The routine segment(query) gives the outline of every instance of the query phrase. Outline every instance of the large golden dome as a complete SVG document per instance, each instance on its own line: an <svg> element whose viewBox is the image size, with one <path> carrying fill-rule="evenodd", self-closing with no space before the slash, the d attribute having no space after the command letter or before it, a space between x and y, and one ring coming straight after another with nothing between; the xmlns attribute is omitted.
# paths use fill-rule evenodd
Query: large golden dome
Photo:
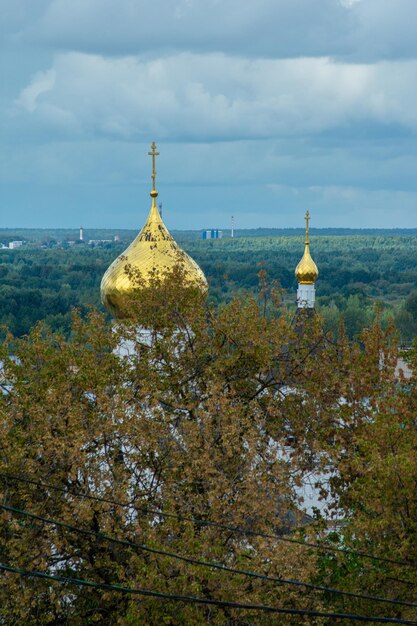
<svg viewBox="0 0 417 626"><path fill-rule="evenodd" d="M315 284L319 274L318 269L310 254L309 245L309 220L310 218L308 210L305 217L306 221L306 236L304 253L302 258L298 264L295 271L295 275L299 284Z"/></svg>
<svg viewBox="0 0 417 626"><path fill-rule="evenodd" d="M101 296L102 302L115 317L122 318L126 316L126 301L139 287L135 274L140 274L141 284L147 286L156 273L159 279L163 280L164 276L177 266L181 268L186 283L206 291L208 287L204 273L195 261L180 248L167 229L162 219L156 204L158 193L155 188L156 171L155 166L156 146L153 142L151 155L153 159L153 171L152 176L153 184L151 193L152 205L146 222L139 234L126 250L109 266L101 281Z"/></svg>

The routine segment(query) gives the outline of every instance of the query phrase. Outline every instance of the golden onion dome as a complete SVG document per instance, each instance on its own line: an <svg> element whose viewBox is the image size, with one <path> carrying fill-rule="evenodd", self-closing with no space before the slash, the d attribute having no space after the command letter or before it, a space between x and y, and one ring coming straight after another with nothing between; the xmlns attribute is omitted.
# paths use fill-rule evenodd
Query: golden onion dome
<svg viewBox="0 0 417 626"><path fill-rule="evenodd" d="M101 301L114 316L120 318L127 317L124 309L127 300L139 287L136 275L140 275L141 285L147 286L156 274L160 279L179 265L187 285L207 291L208 285L204 273L195 261L181 249L170 234L163 221L156 204L158 193L155 188L156 173L155 158L158 154L154 142L150 154L153 160L152 189L150 194L152 199L151 209L146 222L139 234L124 252L109 266L101 281Z"/></svg>
<svg viewBox="0 0 417 626"><path fill-rule="evenodd" d="M295 274L297 280L299 284L315 284L319 274L318 269L310 254L309 245L309 222L310 218L308 210L305 215L306 225L306 236L304 253L302 258L296 267Z"/></svg>

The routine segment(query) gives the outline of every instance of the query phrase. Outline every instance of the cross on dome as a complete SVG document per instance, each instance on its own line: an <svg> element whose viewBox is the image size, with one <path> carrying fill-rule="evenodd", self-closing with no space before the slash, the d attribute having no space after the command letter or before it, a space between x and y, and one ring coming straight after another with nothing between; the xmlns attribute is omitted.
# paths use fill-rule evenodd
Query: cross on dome
<svg viewBox="0 0 417 626"><path fill-rule="evenodd" d="M156 198L158 194L156 190L156 156L159 156L159 152L157 152L157 147L155 142L153 142L151 146L151 151L147 153L149 154L147 155L152 156L152 189L151 194L150 194L152 198Z"/></svg>

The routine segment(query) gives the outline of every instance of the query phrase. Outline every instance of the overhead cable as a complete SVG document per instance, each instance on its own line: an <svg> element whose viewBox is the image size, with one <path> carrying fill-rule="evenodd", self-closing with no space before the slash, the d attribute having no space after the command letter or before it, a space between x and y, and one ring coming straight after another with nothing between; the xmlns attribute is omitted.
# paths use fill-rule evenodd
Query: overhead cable
<svg viewBox="0 0 417 626"><path fill-rule="evenodd" d="M281 585L290 585L324 592L334 594L380 603L384 603L412 607L417 607L416 603L405 601L366 595L353 592L349 592L307 582L286 579L279 577L273 577L248 570L242 570L224 565L216 562L201 560L130 541L109 536L103 533L82 528L60 521L48 518L13 507L0 504L0 509L17 514L51 525L65 529L69 531L93 537L97 539L125 546L131 548L179 560L195 566L199 566L224 571L235 574L259 579Z"/></svg>
<svg viewBox="0 0 417 626"><path fill-rule="evenodd" d="M0 472L0 477L13 481L25 483L63 493L63 494L109 504L126 508L132 508L147 515L157 515L166 518L175 519L181 521L185 521L202 526L213 527L230 532L244 535L276 540L282 542L295 544L327 552L341 553L396 565L417 568L417 562L394 559L374 555L361 551L345 548L324 545L300 540L275 534L264 533L251 530L214 521L200 519L179 514L170 513L150 507L143 507L130 503L118 501L108 498L95 496L78 492L65 488L20 476Z"/></svg>
<svg viewBox="0 0 417 626"><path fill-rule="evenodd" d="M243 603L190 596L164 593L146 589L127 587L105 583L100 583L71 577L14 567L8 565L0 564L0 571L11 572L15 574L27 577L35 577L67 584L123 593L152 597L165 600L180 602L188 604L198 604L245 610L292 615L329 618L330 619L347 619L360 622L398 624L417 626L417 622L398 618L377 617L353 614L326 612L311 610L274 607L268 605Z"/></svg>

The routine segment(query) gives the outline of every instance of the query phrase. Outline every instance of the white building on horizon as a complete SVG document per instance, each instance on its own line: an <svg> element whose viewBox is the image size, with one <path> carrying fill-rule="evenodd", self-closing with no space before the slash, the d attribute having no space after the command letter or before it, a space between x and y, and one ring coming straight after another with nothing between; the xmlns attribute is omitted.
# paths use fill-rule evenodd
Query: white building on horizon
<svg viewBox="0 0 417 626"><path fill-rule="evenodd" d="M13 241L9 242L9 249L13 249L18 248L22 246L24 242L21 240L15 240L17 241Z"/></svg>

